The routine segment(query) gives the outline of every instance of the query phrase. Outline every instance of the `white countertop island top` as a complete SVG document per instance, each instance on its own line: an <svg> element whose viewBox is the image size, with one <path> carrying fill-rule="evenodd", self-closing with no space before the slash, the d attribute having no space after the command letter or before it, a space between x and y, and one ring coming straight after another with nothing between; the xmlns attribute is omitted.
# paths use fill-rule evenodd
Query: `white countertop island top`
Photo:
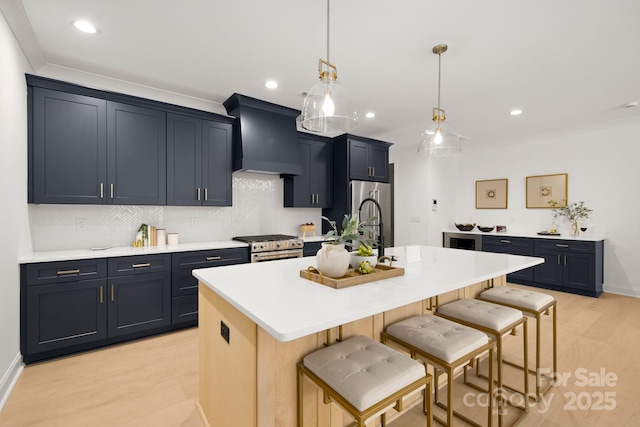
<svg viewBox="0 0 640 427"><path fill-rule="evenodd" d="M279 341L286 342L305 336L474 284L543 263L542 258L459 250L425 246L410 246L385 249L385 255L394 255L399 259L392 265L405 268L405 275L341 289L334 289L300 277L300 270L316 265L315 257L309 257L193 270L193 275L217 294Z"/></svg>

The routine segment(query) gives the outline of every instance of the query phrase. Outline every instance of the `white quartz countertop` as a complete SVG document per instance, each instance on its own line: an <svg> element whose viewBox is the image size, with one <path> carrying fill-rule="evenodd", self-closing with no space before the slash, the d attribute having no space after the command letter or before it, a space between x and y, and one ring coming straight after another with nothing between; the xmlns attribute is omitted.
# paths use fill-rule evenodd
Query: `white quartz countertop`
<svg viewBox="0 0 640 427"><path fill-rule="evenodd" d="M471 231L461 231L457 229L442 230L446 233L476 235L482 235L504 237L516 237L539 238L548 239L565 240L588 241L600 241L605 239L603 236L587 232L581 232L579 235L575 236L568 232L561 233L560 235L540 235L535 232L496 232L495 230L490 232L483 232L475 228Z"/></svg>
<svg viewBox="0 0 640 427"><path fill-rule="evenodd" d="M154 246L141 248L127 247L98 248L88 249L81 249L54 251L46 251L34 252L21 257L18 260L20 264L83 259L106 258L125 256L193 251L243 247L248 247L247 242L231 241L219 241L192 243L187 243L174 245Z"/></svg>
<svg viewBox="0 0 640 427"><path fill-rule="evenodd" d="M405 275L341 289L335 289L299 277L300 270L316 265L315 257L310 257L194 270L193 275L237 309L281 342L289 341L454 290L496 277L543 263L541 258L423 246L410 246L385 249L385 255L394 255L399 259L392 265L405 268Z"/></svg>

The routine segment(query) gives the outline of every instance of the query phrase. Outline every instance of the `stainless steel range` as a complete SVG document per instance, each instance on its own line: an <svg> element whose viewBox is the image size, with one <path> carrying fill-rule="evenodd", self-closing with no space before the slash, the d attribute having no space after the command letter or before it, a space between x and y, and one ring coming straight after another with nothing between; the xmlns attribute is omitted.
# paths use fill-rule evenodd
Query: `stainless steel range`
<svg viewBox="0 0 640 427"><path fill-rule="evenodd" d="M234 237L233 240L244 242L250 244L250 259L252 263L273 260L302 257L303 253L304 241L300 238L296 236L282 235L258 235L256 236L242 236Z"/></svg>

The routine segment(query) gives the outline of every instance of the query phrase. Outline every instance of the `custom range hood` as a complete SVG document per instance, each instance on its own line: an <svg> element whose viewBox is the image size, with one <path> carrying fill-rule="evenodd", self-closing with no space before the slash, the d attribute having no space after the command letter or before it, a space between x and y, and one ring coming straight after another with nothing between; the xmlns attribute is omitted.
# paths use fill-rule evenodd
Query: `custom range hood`
<svg viewBox="0 0 640 427"><path fill-rule="evenodd" d="M233 170L238 171L257 172L275 174L298 175L302 173L302 160L296 125L296 118L300 113L299 111L235 93L223 103L229 115L239 118L239 130L234 134L233 151Z"/></svg>

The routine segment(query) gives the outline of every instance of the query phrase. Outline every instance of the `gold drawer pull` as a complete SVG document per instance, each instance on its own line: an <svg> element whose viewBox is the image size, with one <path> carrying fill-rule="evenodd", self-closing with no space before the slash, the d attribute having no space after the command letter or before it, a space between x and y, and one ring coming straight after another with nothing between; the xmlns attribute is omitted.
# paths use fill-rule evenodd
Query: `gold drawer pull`
<svg viewBox="0 0 640 427"><path fill-rule="evenodd" d="M206 260L209 261L214 261L221 260L221 257L219 256L214 256L210 257L207 257Z"/></svg>
<svg viewBox="0 0 640 427"><path fill-rule="evenodd" d="M80 269L72 269L74 270L69 270L57 271L57 275L75 274L80 273Z"/></svg>
<svg viewBox="0 0 640 427"><path fill-rule="evenodd" d="M134 264L133 263L132 268L149 267L152 265L149 263L142 263L140 264Z"/></svg>

